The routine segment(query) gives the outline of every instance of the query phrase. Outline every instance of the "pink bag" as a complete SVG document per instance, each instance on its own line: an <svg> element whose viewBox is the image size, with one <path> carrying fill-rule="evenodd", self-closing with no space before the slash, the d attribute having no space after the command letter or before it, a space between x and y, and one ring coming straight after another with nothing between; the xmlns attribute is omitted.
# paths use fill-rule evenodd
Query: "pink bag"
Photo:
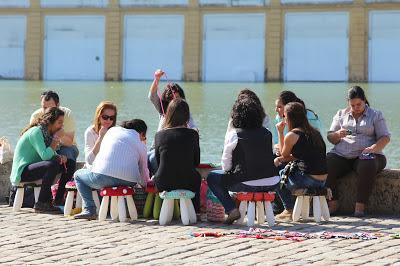
<svg viewBox="0 0 400 266"><path fill-rule="evenodd" d="M200 192L200 217L202 221L206 221L207 209L207 197L208 185L206 180L202 179L201 183Z"/></svg>
<svg viewBox="0 0 400 266"><path fill-rule="evenodd" d="M213 191L209 190L207 192L207 220L213 222L224 222L225 218L225 210L223 206L218 199L212 192Z"/></svg>

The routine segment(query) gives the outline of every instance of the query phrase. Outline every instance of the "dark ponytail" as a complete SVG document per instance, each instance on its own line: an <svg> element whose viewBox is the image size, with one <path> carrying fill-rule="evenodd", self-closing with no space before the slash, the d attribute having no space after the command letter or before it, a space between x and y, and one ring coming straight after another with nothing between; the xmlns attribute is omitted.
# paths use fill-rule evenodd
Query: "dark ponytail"
<svg viewBox="0 0 400 266"><path fill-rule="evenodd" d="M370 106L370 104L367 99L365 95L365 93L363 89L359 86L352 86L348 91L347 101L348 100L357 99L357 98L362 100L363 101L369 106Z"/></svg>
<svg viewBox="0 0 400 266"><path fill-rule="evenodd" d="M291 91L283 91L279 94L278 98L282 103L283 105L287 105L288 103L295 102L300 103L304 108L306 111L306 107L304 101L297 97L295 93Z"/></svg>

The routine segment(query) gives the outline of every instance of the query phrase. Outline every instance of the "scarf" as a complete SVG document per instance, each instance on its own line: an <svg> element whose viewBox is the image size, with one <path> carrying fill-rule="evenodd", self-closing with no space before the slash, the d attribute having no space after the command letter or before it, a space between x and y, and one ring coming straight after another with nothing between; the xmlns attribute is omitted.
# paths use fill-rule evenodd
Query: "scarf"
<svg viewBox="0 0 400 266"><path fill-rule="evenodd" d="M41 130L44 138L45 146L48 147L51 145L53 138L53 137L49 132L47 126L43 125L39 125L39 127Z"/></svg>

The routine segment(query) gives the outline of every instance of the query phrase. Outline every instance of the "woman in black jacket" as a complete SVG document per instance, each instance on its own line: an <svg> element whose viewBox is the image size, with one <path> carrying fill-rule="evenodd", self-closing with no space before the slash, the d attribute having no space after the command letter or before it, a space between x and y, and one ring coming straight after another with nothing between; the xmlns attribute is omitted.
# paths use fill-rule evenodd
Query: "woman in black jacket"
<svg viewBox="0 0 400 266"><path fill-rule="evenodd" d="M155 185L159 191L169 191L179 189L185 189L195 192L194 205L196 212L199 212L200 204L200 200L199 195L200 191L201 177L195 168L199 165L200 161L199 135L196 131L187 127L190 116L189 106L184 99L178 98L171 101L167 109L163 130L156 133L155 140L155 154L157 162L159 166L154 176Z"/></svg>

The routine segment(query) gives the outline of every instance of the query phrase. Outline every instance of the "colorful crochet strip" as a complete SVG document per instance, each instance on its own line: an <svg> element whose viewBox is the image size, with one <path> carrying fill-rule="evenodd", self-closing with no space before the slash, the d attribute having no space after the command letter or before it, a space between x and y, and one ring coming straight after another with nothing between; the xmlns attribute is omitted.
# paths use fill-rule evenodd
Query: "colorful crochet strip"
<svg viewBox="0 0 400 266"><path fill-rule="evenodd" d="M199 237L218 237L222 236L233 235L239 238L271 239L274 240L289 240L298 242L303 241L309 239L348 239L371 240L376 239L385 235L386 234L381 233L377 233L357 232L353 233L341 232L329 232L325 231L317 233L305 233L293 231L275 230L269 230L257 228L251 228L247 231L240 231L236 233L209 232L193 232L190 236ZM400 234L397 234L399 238L400 238Z"/></svg>

